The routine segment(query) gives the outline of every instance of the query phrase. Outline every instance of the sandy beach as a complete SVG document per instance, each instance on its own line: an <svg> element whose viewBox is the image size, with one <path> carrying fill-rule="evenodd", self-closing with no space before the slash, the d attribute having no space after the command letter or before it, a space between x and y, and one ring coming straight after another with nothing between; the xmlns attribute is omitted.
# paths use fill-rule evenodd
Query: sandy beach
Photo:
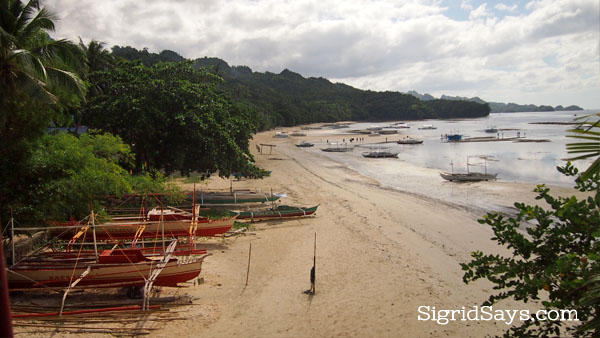
<svg viewBox="0 0 600 338"><path fill-rule="evenodd" d="M221 239L204 240L204 245L213 255L206 259L201 276L204 283L173 291L165 288L164 294L188 294L194 298L194 305L179 313L186 321L151 323L155 329L150 336L163 337L478 337L503 333L509 326L497 321L455 321L442 326L434 321L418 321L418 307L425 306L447 309L471 308L482 303L492 291L490 284L483 282L464 285L459 264L469 261L471 251L482 250L487 253L507 253L491 241L492 230L476 221L483 215L481 208L387 188L375 181L322 155L294 147L295 143L304 138L274 139L272 131L256 135L250 144L258 166L272 172L271 176L258 180L233 181L233 189L250 188L287 194L283 204L310 206L320 204L316 217L293 220L252 223L249 234ZM481 194L508 209L516 201L535 203L534 184L498 182L484 182L458 186L456 194ZM302 293L310 287L309 280L315 234L317 239L316 258L316 294L312 296ZM212 178L201 188L229 188L230 180ZM271 154L258 154L256 144L276 144ZM501 309L520 309L519 305L508 302L495 306ZM250 244L252 252L248 282L245 286ZM566 188L552 189L562 194L573 194L574 190ZM441 179L436 171L423 169L431 174L440 185Z"/></svg>

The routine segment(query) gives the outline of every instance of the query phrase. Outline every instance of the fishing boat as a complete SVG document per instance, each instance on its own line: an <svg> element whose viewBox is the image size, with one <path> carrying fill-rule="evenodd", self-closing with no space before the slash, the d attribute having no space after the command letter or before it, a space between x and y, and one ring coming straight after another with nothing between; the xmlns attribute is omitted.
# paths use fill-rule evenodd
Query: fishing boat
<svg viewBox="0 0 600 338"><path fill-rule="evenodd" d="M290 135L286 132L282 132L278 131L272 136L275 138L288 138L289 136Z"/></svg>
<svg viewBox="0 0 600 338"><path fill-rule="evenodd" d="M366 152L362 153L363 158L364 157L371 158L396 158L398 155L398 153L394 153L387 151L382 150L378 150L376 151Z"/></svg>
<svg viewBox="0 0 600 338"><path fill-rule="evenodd" d="M308 142L305 141L295 144L296 147L313 147L314 145L315 144Z"/></svg>
<svg viewBox="0 0 600 338"><path fill-rule="evenodd" d="M268 220L292 218L299 218L314 215L319 205L316 205L312 207L300 207L284 205L280 205L275 207L261 210L248 210L239 212L237 218L239 220L246 220L255 221Z"/></svg>
<svg viewBox="0 0 600 338"><path fill-rule="evenodd" d="M423 126L418 128L420 130L434 130L438 128L433 126L434 125L428 124L424 124Z"/></svg>
<svg viewBox="0 0 600 338"><path fill-rule="evenodd" d="M498 174L487 174L487 161L484 157L485 167L485 173L472 172L468 169L471 165L469 162L469 157L467 157L467 173L454 173L453 167L454 167L453 161L451 163L452 169L452 173L443 172L439 175L444 179L450 181L484 181L495 180Z"/></svg>
<svg viewBox="0 0 600 338"><path fill-rule="evenodd" d="M353 148L352 146L342 145L334 143L332 143L326 148L321 148L322 151L327 152L348 152L353 150Z"/></svg>
<svg viewBox="0 0 600 338"><path fill-rule="evenodd" d="M56 223L48 229L51 236L64 239L79 237L84 235L91 239L94 231L97 240L118 240L138 238L154 238L167 237L172 238L189 236L193 234L195 236L210 237L227 232L233 226L236 216L233 216L212 220L202 217L196 217L194 223L191 219L151 220L128 220L117 219L117 221L106 222L90 225L91 224L69 223Z"/></svg>
<svg viewBox="0 0 600 338"><path fill-rule="evenodd" d="M496 179L497 174L488 174L472 172L464 174L466 173L461 174L455 173L440 173L441 177L449 181L487 181Z"/></svg>
<svg viewBox="0 0 600 338"><path fill-rule="evenodd" d="M245 190L232 190L228 192L218 191L196 191L196 202L201 205L222 204L256 203L271 202L278 200L281 195L270 193L266 193L259 191L254 191L243 189ZM187 197L189 201L192 197L193 193L189 193Z"/></svg>
<svg viewBox="0 0 600 338"><path fill-rule="evenodd" d="M7 275L8 288L12 290L43 288L86 288L125 287L144 286L149 279L153 278L153 286L176 287L180 284L196 278L200 274L203 261L209 254L195 257L184 261L176 258L148 258L138 249L115 249L102 251L97 257L81 257L80 259L58 260L52 263L43 260L39 261L30 260L6 269ZM150 277L153 273L157 276ZM78 278L78 282L74 283Z"/></svg>
<svg viewBox="0 0 600 338"><path fill-rule="evenodd" d="M460 134L447 134L446 137L447 141L452 142L456 142L461 141L462 137L462 135Z"/></svg>
<svg viewBox="0 0 600 338"><path fill-rule="evenodd" d="M423 140L407 136L406 137L398 140L397 143L400 144L422 144L423 142Z"/></svg>
<svg viewBox="0 0 600 338"><path fill-rule="evenodd" d="M484 130L487 133L497 133L498 131L498 129L494 126L490 127L489 127Z"/></svg>

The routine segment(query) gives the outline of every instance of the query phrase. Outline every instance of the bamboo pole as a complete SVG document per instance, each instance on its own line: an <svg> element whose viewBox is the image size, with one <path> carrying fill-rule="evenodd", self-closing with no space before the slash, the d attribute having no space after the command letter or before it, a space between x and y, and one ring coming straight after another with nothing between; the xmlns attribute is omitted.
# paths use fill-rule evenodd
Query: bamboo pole
<svg viewBox="0 0 600 338"><path fill-rule="evenodd" d="M246 286L248 285L249 273L250 269L251 255L251 244L250 242L249 249L249 256L248 260L247 273L245 285Z"/></svg>
<svg viewBox="0 0 600 338"><path fill-rule="evenodd" d="M10 310L10 300L7 285L8 285L6 275L5 263L3 247L2 242L2 232L0 228L0 296L0 307L3 309L0 312L0 337L13 337L13 330L11 317Z"/></svg>
<svg viewBox="0 0 600 338"><path fill-rule="evenodd" d="M98 259L98 252L96 236L95 221L95 217L94 213L93 204L91 204L91 219L93 234L94 250L95 254L95 258Z"/></svg>
<svg viewBox="0 0 600 338"><path fill-rule="evenodd" d="M15 241L14 226L14 222L13 211L12 206L10 210L11 216L11 234L12 252L12 265L14 266L16 261L15 254Z"/></svg>
<svg viewBox="0 0 600 338"><path fill-rule="evenodd" d="M315 276L313 293L316 293L316 257L317 239L317 235L315 231L314 242L314 254L313 265L313 269L315 269Z"/></svg>

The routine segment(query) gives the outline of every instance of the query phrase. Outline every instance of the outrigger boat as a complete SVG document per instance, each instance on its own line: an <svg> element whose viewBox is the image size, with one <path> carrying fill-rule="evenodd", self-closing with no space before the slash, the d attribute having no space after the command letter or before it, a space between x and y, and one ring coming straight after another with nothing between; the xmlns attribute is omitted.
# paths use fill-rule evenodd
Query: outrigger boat
<svg viewBox="0 0 600 338"><path fill-rule="evenodd" d="M469 170L469 157L467 157L467 173L453 173L453 164L451 161L452 169L452 173L443 172L439 175L444 179L450 181L484 181L495 180L498 174L487 174L487 161L484 157L485 163L485 173L471 172Z"/></svg>
<svg viewBox="0 0 600 338"><path fill-rule="evenodd" d="M192 222L191 216L189 219L171 219L178 216L169 216L170 220L166 218L162 221L154 216L148 220L120 221L100 223L94 225L97 240L115 240L139 238L149 238L166 237L184 237L192 235L209 237L224 233L233 226L236 216L226 217L216 220L212 220L202 217L195 217L196 221ZM77 223L60 223L55 226L50 227L50 235L56 237L65 239L83 235L84 234L91 235L92 231L92 227L88 224Z"/></svg>
<svg viewBox="0 0 600 338"><path fill-rule="evenodd" d="M407 136L406 137L398 140L397 143L400 144L422 144L423 142L423 140L422 139L418 139Z"/></svg>
<svg viewBox="0 0 600 338"><path fill-rule="evenodd" d="M378 150L376 151L366 152L362 153L363 158L364 157L371 158L396 158L398 155L398 153L393 153L388 151Z"/></svg>
<svg viewBox="0 0 600 338"><path fill-rule="evenodd" d="M27 261L7 269L7 279L9 290L40 288L68 288L142 286L153 278L153 286L160 286L175 287L179 284L195 278L200 274L203 261L209 254L198 256L184 262L169 256L155 259L144 256L140 249L116 249L102 251L98 257L84 257L74 260L60 260L50 263L46 261Z"/></svg>
<svg viewBox="0 0 600 338"><path fill-rule="evenodd" d="M280 196L276 194L257 191L256 192L248 190L233 190L229 192L214 192L200 191L196 192L196 202L201 205L222 204L258 203L271 202L278 200ZM191 192L188 197L192 197Z"/></svg>
<svg viewBox="0 0 600 338"><path fill-rule="evenodd" d="M299 218L314 215L319 205L311 207L299 207L284 205L280 205L275 207L267 209L261 210L248 210L239 212L237 218L239 220L246 220L255 221L268 220L290 218Z"/></svg>

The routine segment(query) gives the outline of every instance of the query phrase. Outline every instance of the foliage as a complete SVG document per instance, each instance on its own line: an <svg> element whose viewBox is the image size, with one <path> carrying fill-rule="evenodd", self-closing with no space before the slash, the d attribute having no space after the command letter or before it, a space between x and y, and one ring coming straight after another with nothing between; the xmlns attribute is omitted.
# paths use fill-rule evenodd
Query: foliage
<svg viewBox="0 0 600 338"><path fill-rule="evenodd" d="M154 179L149 176L131 176L119 165L131 163L132 157L129 147L122 143L120 138L107 134L93 135L87 134L77 137L67 133L45 135L36 142L32 156L27 163L30 169L25 178L27 185L17 200L13 204L17 217L22 220L67 219L72 216L79 219L88 214L92 203L100 201L104 195L122 194L134 192L163 191L166 187L164 179Z"/></svg>
<svg viewBox="0 0 600 338"><path fill-rule="evenodd" d="M140 172L150 168L164 171L167 175L177 171L184 175L196 171L206 176L218 171L221 176L229 176L232 171L244 172L249 176L260 176L260 171L249 162L252 158L248 148L249 140L256 129L252 122L251 111L246 107L234 103L218 89L217 84L221 81L218 76L194 68L190 62L172 63L158 63L148 67L136 62L121 61L110 71L91 73L91 83L101 89L101 94L91 98L84 112L84 124L119 135L126 143L130 144L136 156L135 171Z"/></svg>
<svg viewBox="0 0 600 338"><path fill-rule="evenodd" d="M411 95L394 92L378 92L361 90L339 83L333 83L323 78L305 78L298 74L286 69L279 74L254 72L247 66L230 66L222 59L206 57L194 60L196 67L202 67L226 79L221 85L236 102L240 102L253 108L252 115L260 131L279 126L289 126L319 122L334 122L344 120L409 120L435 118L479 117L488 115L490 110L489 106L472 102L441 100L434 102L424 102ZM179 55L170 51L164 51L159 54L150 53L145 49L139 52L135 48L114 46L112 54L131 60L140 59L146 66L161 61L183 61L166 57L172 54Z"/></svg>
<svg viewBox="0 0 600 338"><path fill-rule="evenodd" d="M4 216L7 212L7 207L13 203L29 184L24 180L29 169L27 164L32 152L32 146L43 134L53 120L60 120L62 115L66 110L59 106L83 96L84 86L73 70L78 69L80 64L76 45L64 40L51 40L47 33L54 30L54 14L44 8L40 8L40 1L32 0L25 3L19 0L0 1L0 145L0 209Z"/></svg>
<svg viewBox="0 0 600 338"><path fill-rule="evenodd" d="M573 159L598 158L582 173L569 162L558 170L565 175L575 177L576 188L583 192L589 192L590 196L580 201L575 197L553 197L543 184L534 189L538 194L537 198L546 202L550 210L515 202L519 215L507 218L500 213L488 213L478 222L492 226L495 235L492 239L512 250L512 256L508 258L497 255L486 255L479 251L472 253L473 261L461 265L465 273L462 280L466 283L480 279L487 279L495 284L494 289L501 292L490 296L486 303L491 305L503 299L512 298L519 301L542 300L541 304L548 310L576 310L580 325L566 329L570 334L587 337L598 336L600 332L600 173L598 165L599 134L596 130L600 127L597 122L585 121L586 128L573 130L574 137L588 142L568 144L569 152L583 154ZM517 327L512 327L505 333L505 337L518 336L558 336L565 332L560 321L542 321L535 318ZM519 228L524 221L534 221L535 225L527 227L525 235Z"/></svg>
<svg viewBox="0 0 600 338"><path fill-rule="evenodd" d="M582 180L586 180L596 173L600 172L600 113L596 113L595 115L583 116L576 120L583 120L577 128L569 130L572 134L567 136L569 137L585 141L583 142L571 143L567 144L568 153L579 155L568 160L573 160L586 159L595 157L594 161L586 171L582 175ZM595 121L591 120L595 117Z"/></svg>

